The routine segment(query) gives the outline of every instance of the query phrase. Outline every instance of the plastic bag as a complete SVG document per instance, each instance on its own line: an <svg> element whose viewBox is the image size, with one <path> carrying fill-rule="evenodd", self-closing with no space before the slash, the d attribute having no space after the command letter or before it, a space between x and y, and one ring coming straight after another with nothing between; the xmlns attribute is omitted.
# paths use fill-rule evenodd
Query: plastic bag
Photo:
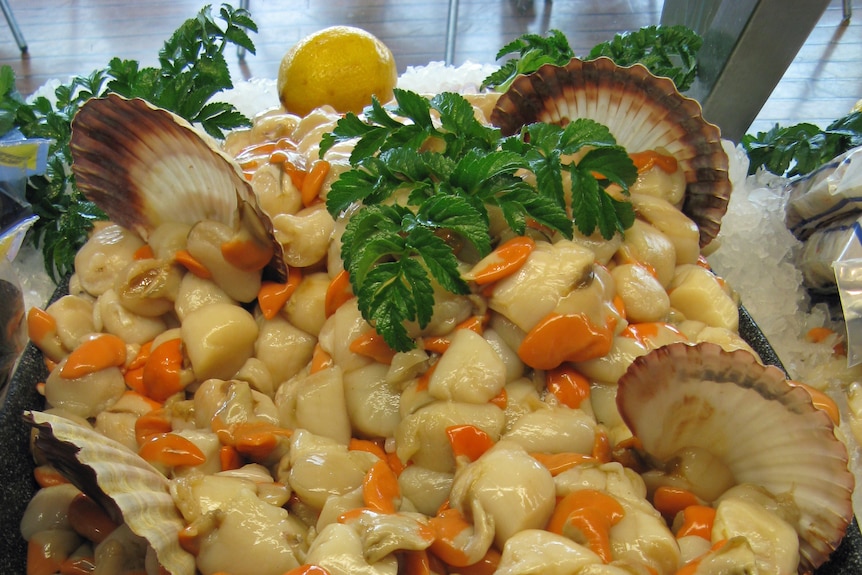
<svg viewBox="0 0 862 575"><path fill-rule="evenodd" d="M24 321L25 313L23 294L10 261L3 257L0 261L0 315L0 368L0 389L4 389L27 342L26 322Z"/></svg>
<svg viewBox="0 0 862 575"><path fill-rule="evenodd" d="M862 211L862 147L856 147L844 153L806 177L795 180L788 185L789 193L785 221L788 228L799 240L804 240L817 230L828 226L833 222L843 217Z"/></svg>
<svg viewBox="0 0 862 575"><path fill-rule="evenodd" d="M13 262L29 229L37 219L25 197L27 177L43 172L45 168L48 140L24 138L18 131L12 131L0 138L0 389L5 388L23 349L27 339L23 293L14 269Z"/></svg>

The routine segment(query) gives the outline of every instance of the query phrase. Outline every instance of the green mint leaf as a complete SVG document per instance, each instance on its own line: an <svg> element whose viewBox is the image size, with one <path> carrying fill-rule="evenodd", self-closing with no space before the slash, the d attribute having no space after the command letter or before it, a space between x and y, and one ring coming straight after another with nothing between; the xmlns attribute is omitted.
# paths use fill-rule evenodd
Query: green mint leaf
<svg viewBox="0 0 862 575"><path fill-rule="evenodd" d="M350 161L354 166L362 159L374 155L380 148L390 132L385 128L367 124L353 113L349 113L339 120L334 130L323 135L319 150L319 157L324 157L325 153L337 143L359 138L351 152Z"/></svg>
<svg viewBox="0 0 862 575"><path fill-rule="evenodd" d="M537 194L533 187L525 185L509 189L497 197L495 203L501 210L509 226L519 235L525 234L528 218L543 226L559 232L565 237L571 239L573 227L572 221L564 210L555 199L544 195Z"/></svg>
<svg viewBox="0 0 862 575"><path fill-rule="evenodd" d="M194 122L199 122L207 133L218 139L224 138L225 132L238 128L243 127L247 125L248 119L231 105L223 102L211 102L203 105L200 111L194 118Z"/></svg>
<svg viewBox="0 0 862 575"><path fill-rule="evenodd" d="M501 67L487 76L481 83L480 88L482 90L506 86L508 81L516 76L518 72L516 60L508 60L501 65ZM499 58L503 56L499 55L496 57Z"/></svg>
<svg viewBox="0 0 862 575"><path fill-rule="evenodd" d="M576 165L571 164L567 167L571 177L571 206L574 222L579 231L584 235L590 235L598 229L604 239L609 240L618 232L622 233L633 224L634 212L630 203L616 200L606 193L589 169L581 164Z"/></svg>
<svg viewBox="0 0 862 575"><path fill-rule="evenodd" d="M749 158L749 173L753 174L761 167L777 175L794 175L805 174L827 162L833 157L832 151L843 152L840 146L833 147L830 152L813 160L808 152L812 146L819 148L823 145L818 142L826 136L818 126L807 122L785 127L781 127L777 124L767 132L761 132L755 135L747 134L742 138L741 143Z"/></svg>
<svg viewBox="0 0 862 575"><path fill-rule="evenodd" d="M346 269L349 273L355 289L361 288L365 277L378 262L385 261L390 255L404 253L404 240L400 234L402 217L409 211L400 206L391 206L373 205L358 211L349 219L342 237L342 257Z"/></svg>
<svg viewBox="0 0 862 575"><path fill-rule="evenodd" d="M403 123L397 119L391 116L387 108L380 103L376 96L372 96L372 104L364 110L364 114L368 121L385 128L394 129L402 127ZM403 94L398 94L403 97Z"/></svg>
<svg viewBox="0 0 862 575"><path fill-rule="evenodd" d="M600 194L604 194L595 178L588 174L584 174L574 165L569 165L568 169L571 179L571 207L575 224L579 231L584 235L591 235L596 229L599 224L600 202Z"/></svg>
<svg viewBox="0 0 862 575"><path fill-rule="evenodd" d="M561 143L563 128L557 125L545 124L535 124L525 127L522 136L513 136L507 139L504 147L522 155L530 169L535 174L537 181L537 187L554 200L559 207L565 207L565 196L563 188L561 162Z"/></svg>
<svg viewBox="0 0 862 575"><path fill-rule="evenodd" d="M573 218L580 232L590 235L598 226L603 235L623 230L631 226L625 206L616 208L595 178L595 174L600 174L609 182L618 185L626 192L637 176L637 170L625 150L615 144L615 140L607 127L588 119L578 119L564 127L539 123L525 127L521 135L507 138L503 148L522 155L536 177L538 189L543 190L544 196L554 201L558 209L565 209L568 196L572 204ZM578 162L577 166L563 165L563 155L581 153L585 149L589 149ZM571 190L565 190L562 175L564 171L579 175L571 179ZM562 229L543 222L571 238L571 226ZM544 215L547 221L559 221L556 213L552 211ZM517 217L519 212L505 212Z"/></svg>
<svg viewBox="0 0 862 575"><path fill-rule="evenodd" d="M523 157L516 153L504 150L491 152L473 149L466 153L460 160L451 176L451 183L460 188L469 195L480 196L488 195L488 185L496 182L498 177L510 176L514 178L517 171L528 166ZM511 178L508 182L514 184L515 180ZM495 189L489 191L494 194Z"/></svg>

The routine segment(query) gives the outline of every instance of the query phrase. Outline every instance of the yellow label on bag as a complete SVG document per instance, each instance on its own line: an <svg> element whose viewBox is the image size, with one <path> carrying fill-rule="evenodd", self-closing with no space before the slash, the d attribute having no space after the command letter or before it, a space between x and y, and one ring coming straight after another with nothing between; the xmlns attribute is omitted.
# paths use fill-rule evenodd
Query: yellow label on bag
<svg viewBox="0 0 862 575"><path fill-rule="evenodd" d="M0 147L0 165L4 166L24 168L28 170L35 170L37 166L37 161L40 143L28 143L24 142L19 144L8 145Z"/></svg>

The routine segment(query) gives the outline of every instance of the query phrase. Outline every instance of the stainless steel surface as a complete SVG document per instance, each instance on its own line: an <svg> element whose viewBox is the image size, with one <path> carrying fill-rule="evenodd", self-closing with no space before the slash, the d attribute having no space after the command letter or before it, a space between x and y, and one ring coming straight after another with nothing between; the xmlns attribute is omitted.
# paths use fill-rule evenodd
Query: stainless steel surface
<svg viewBox="0 0 862 575"><path fill-rule="evenodd" d="M705 119L720 126L724 137L737 141L744 135L780 81L829 4L829 0L705 0L701 2L689 2L685 0L666 0L662 12L662 24L685 24L699 32L704 37L704 44L698 56L699 70L698 77L688 94L701 102Z"/></svg>
<svg viewBox="0 0 862 575"><path fill-rule="evenodd" d="M453 64L454 59L455 43L457 35L457 28L458 8L459 0L449 0L446 33L446 37L444 59L445 63L450 65Z"/></svg>

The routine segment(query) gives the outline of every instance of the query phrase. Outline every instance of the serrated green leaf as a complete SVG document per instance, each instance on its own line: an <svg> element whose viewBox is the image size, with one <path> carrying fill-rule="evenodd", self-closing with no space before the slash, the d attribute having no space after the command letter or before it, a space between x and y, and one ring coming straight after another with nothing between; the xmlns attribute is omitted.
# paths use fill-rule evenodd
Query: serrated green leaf
<svg viewBox="0 0 862 575"><path fill-rule="evenodd" d="M614 137L606 126L588 118L579 118L569 123L564 129L559 140L559 146L563 153L571 154L579 151L584 147L596 147L615 146L617 143Z"/></svg>
<svg viewBox="0 0 862 575"><path fill-rule="evenodd" d="M72 270L74 255L85 240L94 220L106 218L104 214L83 197L66 167L72 161L69 149L70 123L79 107L91 97L101 96L110 91L129 97L140 97L176 113L191 121L199 121L207 132L220 137L224 130L251 124L234 107L207 103L213 95L232 86L223 52L227 44L236 43L254 51L245 30L257 31L246 10L235 10L225 3L220 11L222 25L206 5L196 16L185 21L165 42L158 54L159 67L141 67L137 61L112 58L104 69L95 70L88 76L75 77L55 90L55 104L42 96L30 102L16 101L16 90L0 91L0 110L14 110L14 124L28 137L42 137L52 139L45 176L33 176L27 183L27 199L40 217L28 235L28 241L43 251L47 271L55 280ZM0 84L5 80L0 71Z"/></svg>
<svg viewBox="0 0 862 575"><path fill-rule="evenodd" d="M522 35L499 50L496 56L498 60L511 54L519 54L520 58L513 58L507 61L501 69L485 78L481 85L482 89L489 88L504 91L510 86L515 77L519 74L528 74L534 72L541 66L547 63L558 65L565 65L575 56L565 35L557 29L551 29L546 36L530 33Z"/></svg>
<svg viewBox="0 0 862 575"><path fill-rule="evenodd" d="M422 299L430 289L433 302L433 291L423 269L421 274L408 275L413 270L406 260L383 263L371 271L367 282L361 290L360 311L365 319L373 326L391 348L397 351L407 351L415 346L406 329L405 323L416 319L415 301L417 297Z"/></svg>
<svg viewBox="0 0 862 575"><path fill-rule="evenodd" d="M459 294L469 294L469 288L466 283L461 277L457 259L449 245L430 228L417 225L412 225L407 228L406 242L411 251L420 257L425 267L430 271L432 276L443 288L452 293ZM417 302L417 309L426 312L420 316L420 323L425 317L423 326L431 317L427 307ZM431 311L433 311L433 296L431 304Z"/></svg>
<svg viewBox="0 0 862 575"><path fill-rule="evenodd" d="M616 34L612 40L597 45L589 53L586 59L593 59L603 55L609 57L621 66L629 66L637 63L644 64L654 75L669 77L676 85L678 90L683 92L689 89L696 76L697 70L696 55L703 43L702 38L694 31L684 26L671 26L651 25L635 31Z"/></svg>
<svg viewBox="0 0 862 575"><path fill-rule="evenodd" d="M481 195L483 191L483 186L490 180L502 175L514 175L517 170L522 169L528 166L523 157L513 152L501 151L486 152L474 149L467 152L457 163L451 175L451 183L471 195Z"/></svg>
<svg viewBox="0 0 862 575"><path fill-rule="evenodd" d="M569 168L571 179L571 208L575 225L582 234L588 236L594 232L599 224L600 202L597 201L604 192L600 188L597 181L590 174L584 174L572 164Z"/></svg>
<svg viewBox="0 0 862 575"><path fill-rule="evenodd" d="M368 121L383 127L393 129L401 127L402 123L390 115L389 111L381 104L376 96L372 96L372 104L364 110L364 114Z"/></svg>
<svg viewBox="0 0 862 575"><path fill-rule="evenodd" d="M586 153L577 165L579 169L594 174L601 174L610 182L619 186L627 193L628 187L637 179L637 169L632 160L624 148L617 146L595 148Z"/></svg>
<svg viewBox="0 0 862 575"><path fill-rule="evenodd" d="M421 223L425 228L434 229L450 230L471 242L480 254L487 254L491 248L488 230L487 213L480 212L466 198L452 195L447 196L438 195L430 197L420 205L414 220Z"/></svg>
<svg viewBox="0 0 862 575"><path fill-rule="evenodd" d="M429 100L413 92L397 88L396 87L393 91L397 105L394 111L396 114L404 116L410 119L416 125L425 130L433 130L433 124L430 113L431 106Z"/></svg>
<svg viewBox="0 0 862 575"><path fill-rule="evenodd" d="M328 212L336 217L353 204L368 199L370 203L379 203L374 199L386 197L400 184L390 180L385 165L377 158L373 157L363 160L357 168L343 173L332 185L326 199L326 204Z"/></svg>

